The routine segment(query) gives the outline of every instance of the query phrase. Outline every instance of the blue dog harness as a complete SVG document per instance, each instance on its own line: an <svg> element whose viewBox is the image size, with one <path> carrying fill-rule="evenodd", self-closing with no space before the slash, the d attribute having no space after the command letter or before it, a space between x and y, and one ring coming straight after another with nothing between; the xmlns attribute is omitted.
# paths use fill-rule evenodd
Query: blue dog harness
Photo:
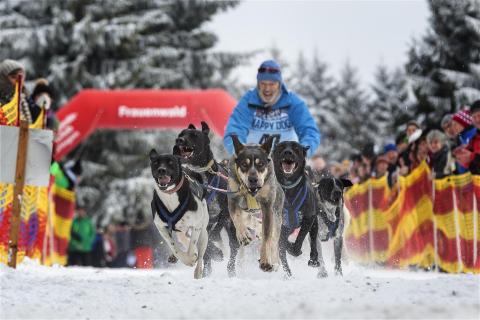
<svg viewBox="0 0 480 320"><path fill-rule="evenodd" d="M299 227L300 223L299 210L303 205L307 196L308 192L307 184L305 183L303 187L297 193L291 203L285 194L283 213L283 224L291 230Z"/></svg>
<svg viewBox="0 0 480 320"><path fill-rule="evenodd" d="M167 227L170 233L173 231L180 231L175 228L175 224L183 217L186 211L187 204L189 203L190 197L190 192L187 193L187 196L184 202L179 204L179 205L173 212L169 212L168 210L158 196L156 192L154 192L154 201L153 206L154 204L157 213L160 218L163 222L167 223Z"/></svg>
<svg viewBox="0 0 480 320"><path fill-rule="evenodd" d="M207 186L214 187L214 188L207 189L207 198L206 200L208 206L214 199L220 184L220 176L216 175L215 174Z"/></svg>

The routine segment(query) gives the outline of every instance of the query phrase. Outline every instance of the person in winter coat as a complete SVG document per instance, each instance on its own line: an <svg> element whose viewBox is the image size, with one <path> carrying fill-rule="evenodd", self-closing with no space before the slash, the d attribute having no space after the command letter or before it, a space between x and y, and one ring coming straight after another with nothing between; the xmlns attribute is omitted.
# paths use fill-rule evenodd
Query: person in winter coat
<svg viewBox="0 0 480 320"><path fill-rule="evenodd" d="M294 93L288 90L283 82L280 66L275 60L267 60L260 65L257 75L257 86L246 93L238 103L229 119L224 136L224 146L231 155L234 151L231 136L237 135L241 143L252 143L259 144L264 143L269 136L275 136L275 144L282 141L296 141L305 146L310 147L307 156L312 157L320 143L320 133L311 114L305 102Z"/></svg>
<svg viewBox="0 0 480 320"><path fill-rule="evenodd" d="M26 77L25 67L19 62L11 59L5 59L0 64L0 105L3 105L11 101L14 95L16 83L19 75L24 80ZM34 103L24 87L21 88L20 105L20 118L27 121L30 125L33 123L42 110Z"/></svg>
<svg viewBox="0 0 480 320"><path fill-rule="evenodd" d="M480 100L476 100L471 106L470 111L472 115L472 121L476 129L476 132L466 147L457 149L456 154L456 159L463 167L468 169L471 173L476 175L480 174L480 131L479 133L480 125Z"/></svg>
<svg viewBox="0 0 480 320"><path fill-rule="evenodd" d="M427 135L427 142L430 153L428 159L428 163L434 175L434 178L442 178L452 174L455 168L455 161L452 156L448 143L448 138L445 134L438 130L431 130Z"/></svg>
<svg viewBox="0 0 480 320"><path fill-rule="evenodd" d="M477 132L477 128L472 125L473 122L471 114L469 110L461 110L453 115L452 120L452 130L456 137L456 145L452 152L457 161L456 170L456 174L462 174L468 171L468 167L463 166L461 163L463 160L468 145Z"/></svg>
<svg viewBox="0 0 480 320"><path fill-rule="evenodd" d="M81 207L77 207L77 216L74 218L71 229L71 237L68 249L68 265L91 266L91 257L92 245L96 235L96 231L91 219L87 215L85 208Z"/></svg>
<svg viewBox="0 0 480 320"><path fill-rule="evenodd" d="M53 90L46 79L41 78L36 80L34 89L30 97L32 102L40 109L40 113L38 114L36 118L32 119L33 123L39 123L39 128L45 128L57 131L59 126L59 122L52 108L52 104L54 99L54 95Z"/></svg>

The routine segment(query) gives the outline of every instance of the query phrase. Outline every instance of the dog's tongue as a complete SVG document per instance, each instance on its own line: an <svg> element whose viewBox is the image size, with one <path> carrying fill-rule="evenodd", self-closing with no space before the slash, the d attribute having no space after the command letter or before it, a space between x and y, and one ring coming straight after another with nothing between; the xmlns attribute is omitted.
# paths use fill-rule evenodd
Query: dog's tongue
<svg viewBox="0 0 480 320"><path fill-rule="evenodd" d="M159 178L158 177L158 182L159 184L164 186L168 184L171 180L171 177L169 176L164 176Z"/></svg>
<svg viewBox="0 0 480 320"><path fill-rule="evenodd" d="M293 162L282 162L282 168L285 173L289 174L293 173L293 172L295 168L295 163Z"/></svg>

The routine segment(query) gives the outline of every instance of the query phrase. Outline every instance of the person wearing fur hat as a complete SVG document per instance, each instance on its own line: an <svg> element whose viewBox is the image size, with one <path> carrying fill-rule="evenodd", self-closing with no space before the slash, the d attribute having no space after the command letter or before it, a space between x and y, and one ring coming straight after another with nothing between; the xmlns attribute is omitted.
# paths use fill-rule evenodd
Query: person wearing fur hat
<svg viewBox="0 0 480 320"><path fill-rule="evenodd" d="M234 151L231 136L236 135L242 143L250 143L261 144L270 136L276 136L275 143L282 141L297 141L304 146L309 147L307 156L312 157L320 143L320 133L311 114L305 102L294 93L287 90L282 78L280 65L275 60L267 60L262 63L258 69L257 78L257 86L249 91L241 98L229 119L224 136L224 146L231 155Z"/></svg>
<svg viewBox="0 0 480 320"><path fill-rule="evenodd" d="M10 102L15 93L15 87L19 75L24 81L26 72L24 66L20 62L9 59L5 59L0 64L0 105ZM20 119L28 121L29 125L33 123L33 119L37 117L40 112L40 108L33 103L26 91L25 87L21 87L20 110Z"/></svg>
<svg viewBox="0 0 480 320"><path fill-rule="evenodd" d="M51 107L54 99L54 94L52 89L46 79L41 78L36 80L35 86L32 93L30 97L32 102L37 106L38 113L35 113L35 118L32 111L32 117L33 123L38 124L37 126L41 128L47 128L53 130L58 130L59 122L55 115L54 111Z"/></svg>

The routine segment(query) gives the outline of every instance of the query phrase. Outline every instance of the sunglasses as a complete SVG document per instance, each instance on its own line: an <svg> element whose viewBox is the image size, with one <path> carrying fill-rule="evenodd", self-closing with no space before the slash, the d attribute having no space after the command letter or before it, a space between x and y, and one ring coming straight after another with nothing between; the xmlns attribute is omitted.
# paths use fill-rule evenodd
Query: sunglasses
<svg viewBox="0 0 480 320"><path fill-rule="evenodd" d="M268 67L260 67L258 70L259 73L269 73L273 74L281 72L280 71L279 69Z"/></svg>

